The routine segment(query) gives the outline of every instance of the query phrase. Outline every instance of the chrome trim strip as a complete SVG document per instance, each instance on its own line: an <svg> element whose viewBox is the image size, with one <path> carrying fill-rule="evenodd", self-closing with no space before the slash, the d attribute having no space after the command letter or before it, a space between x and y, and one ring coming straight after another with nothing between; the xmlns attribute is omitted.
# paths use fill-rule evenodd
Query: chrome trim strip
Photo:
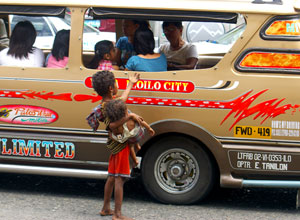
<svg viewBox="0 0 300 220"><path fill-rule="evenodd" d="M278 180L242 180L242 186L245 187L258 187L275 188L300 188L300 181L296 181Z"/></svg>
<svg viewBox="0 0 300 220"><path fill-rule="evenodd" d="M7 131L3 132L0 131L0 138L4 137L7 138L17 138L45 140L62 141L85 142L83 143L97 143L106 144L107 140L107 138L106 137L94 136L73 136L66 134L67 135L59 134L55 134L55 136L52 134L46 134L30 133L26 132L22 133L15 133Z"/></svg>
<svg viewBox="0 0 300 220"><path fill-rule="evenodd" d="M75 169L71 169L52 167L30 166L19 165L7 164L0 164L0 172L17 173L26 174L47 175L53 176L74 177L83 178L102 179L106 179L108 174L108 171L93 170Z"/></svg>
<svg viewBox="0 0 300 220"><path fill-rule="evenodd" d="M46 162L54 162L64 164L70 164L75 165L73 164L88 165L94 165L108 167L108 162L89 161L77 160L56 159L50 158L38 158L30 157L12 156L13 155L8 156L0 155L0 162L2 158L3 159L7 159L16 161L16 160L24 162L29 160L32 161L36 161L45 163Z"/></svg>
<svg viewBox="0 0 300 220"><path fill-rule="evenodd" d="M274 139L270 140L266 139L259 139L241 138L227 137L223 137L215 136L222 144L226 143L230 143L247 144L268 144L272 143L275 145L300 145L300 141L292 140L280 140Z"/></svg>
<svg viewBox="0 0 300 220"><path fill-rule="evenodd" d="M84 80L67 80L51 79L35 78L30 78L8 77L0 77L0 80L13 80L26 81L30 81L47 82L53 82L70 83L77 83L84 84Z"/></svg>
<svg viewBox="0 0 300 220"><path fill-rule="evenodd" d="M7 125L1 124L0 126L0 130L1 128L16 129L28 129L25 131L24 132L32 130L39 130L43 131L44 130L49 131L66 132L83 132L89 134L108 134L108 132L104 130L100 130L95 132L92 131L92 129L84 129L68 128L50 127L43 127L33 126L35 127L20 125L17 126L13 125Z"/></svg>

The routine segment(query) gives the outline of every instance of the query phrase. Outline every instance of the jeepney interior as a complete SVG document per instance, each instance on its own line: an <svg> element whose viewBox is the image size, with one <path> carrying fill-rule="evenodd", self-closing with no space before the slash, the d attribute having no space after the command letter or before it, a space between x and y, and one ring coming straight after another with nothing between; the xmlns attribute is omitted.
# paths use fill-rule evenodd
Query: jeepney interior
<svg viewBox="0 0 300 220"><path fill-rule="evenodd" d="M183 39L188 42L196 45L199 54L199 58L196 69L209 68L215 66L231 48L235 42L242 34L246 26L246 22L242 14L232 13L194 12L151 10L132 10L116 9L88 8L85 13L84 23L82 53L82 60L84 67L88 64L94 55L94 45L101 40L109 40L113 42L117 42L118 38L123 36L122 29L122 19L133 19L148 20L155 37L155 51L158 51L159 46L168 42L162 30L162 22L167 20L178 21L182 21L184 27L183 32ZM62 29L71 29L71 20L72 14L70 8L59 7L1 6L0 13L0 31L1 37L0 44L2 49L8 46L8 39L15 24L21 20L28 20L32 22L37 32L37 36L35 46L43 50L45 57L50 53L56 32Z"/></svg>

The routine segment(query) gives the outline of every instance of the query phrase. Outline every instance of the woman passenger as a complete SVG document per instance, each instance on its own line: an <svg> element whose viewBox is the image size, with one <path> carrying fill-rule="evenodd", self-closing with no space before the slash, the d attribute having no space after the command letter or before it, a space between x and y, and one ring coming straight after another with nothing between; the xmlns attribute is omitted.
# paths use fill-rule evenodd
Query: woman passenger
<svg viewBox="0 0 300 220"><path fill-rule="evenodd" d="M183 69L194 69L198 61L198 54L196 46L192 44L185 42L182 38L182 33L183 29L182 22L163 22L163 31L169 43L160 46L159 51L165 54L167 58L168 64L168 70Z"/></svg>
<svg viewBox="0 0 300 220"><path fill-rule="evenodd" d="M44 64L44 55L41 49L33 47L33 45L36 39L36 31L34 27L31 22L27 21L19 21L13 30L10 40L8 48L3 49L0 53L0 65L5 66L33 67L42 67Z"/></svg>
<svg viewBox="0 0 300 220"><path fill-rule="evenodd" d="M134 50L133 43L135 31L140 27L143 28L147 28L150 26L148 22L143 20L123 20L122 23L122 27L124 36L119 38L119 39L116 44L117 51L116 56L116 61L118 66L125 66L127 62L127 60L132 56L137 54Z"/></svg>
<svg viewBox="0 0 300 220"><path fill-rule="evenodd" d="M48 57L47 61L46 62L46 66L49 68L63 68L67 65L68 61L69 51L69 46L70 30L67 30L63 29L63 30L58 31L55 37L51 53Z"/></svg>
<svg viewBox="0 0 300 220"><path fill-rule="evenodd" d="M167 62L166 58L164 54L154 53L155 43L153 32L148 28L140 28L135 32L133 44L134 45L134 49L138 55L132 56L128 61L125 67L125 70L138 71L152 72L167 71Z"/></svg>

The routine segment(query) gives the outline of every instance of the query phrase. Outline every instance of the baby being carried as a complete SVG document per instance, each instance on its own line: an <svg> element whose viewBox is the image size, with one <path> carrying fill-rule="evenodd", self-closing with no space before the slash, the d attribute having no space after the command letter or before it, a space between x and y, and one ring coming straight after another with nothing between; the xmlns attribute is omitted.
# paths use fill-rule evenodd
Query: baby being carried
<svg viewBox="0 0 300 220"><path fill-rule="evenodd" d="M124 121L128 113L127 107L125 103L122 99L115 99L108 102L105 107L106 114L110 121L109 129L111 130L111 138L121 143L127 141L130 146L130 154L136 167L138 164L138 159L137 161L135 150L137 151L141 149L139 142L144 136L144 131L146 128L150 135L153 136L155 132L149 125L148 123L141 119L139 123L131 119L127 120L124 124Z"/></svg>

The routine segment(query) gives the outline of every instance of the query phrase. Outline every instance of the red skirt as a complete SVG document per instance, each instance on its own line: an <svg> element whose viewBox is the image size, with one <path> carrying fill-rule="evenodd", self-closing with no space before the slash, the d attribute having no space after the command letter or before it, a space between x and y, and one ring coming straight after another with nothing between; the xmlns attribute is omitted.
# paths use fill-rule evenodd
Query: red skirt
<svg viewBox="0 0 300 220"><path fill-rule="evenodd" d="M108 174L108 175L113 176L130 177L130 163L129 165L130 148L128 144L125 148L118 153L116 154L111 154L109 159Z"/></svg>

